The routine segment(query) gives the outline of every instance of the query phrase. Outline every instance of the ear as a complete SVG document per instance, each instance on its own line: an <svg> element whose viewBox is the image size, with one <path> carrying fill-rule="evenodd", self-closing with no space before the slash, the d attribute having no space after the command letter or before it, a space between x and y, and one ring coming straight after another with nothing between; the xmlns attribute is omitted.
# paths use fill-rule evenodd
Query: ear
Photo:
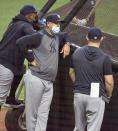
<svg viewBox="0 0 118 131"><path fill-rule="evenodd" d="M100 41L102 42L104 38L105 37L101 37L101 40Z"/></svg>
<svg viewBox="0 0 118 131"><path fill-rule="evenodd" d="M88 35L87 37L86 35L86 40L89 41Z"/></svg>

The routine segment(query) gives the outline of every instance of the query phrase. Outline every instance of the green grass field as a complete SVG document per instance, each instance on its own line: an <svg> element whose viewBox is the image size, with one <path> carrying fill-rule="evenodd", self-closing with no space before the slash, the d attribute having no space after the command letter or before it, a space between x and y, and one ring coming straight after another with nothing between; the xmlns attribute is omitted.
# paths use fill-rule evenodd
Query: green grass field
<svg viewBox="0 0 118 131"><path fill-rule="evenodd" d="M103 0L103 1L96 11L96 16L95 20L96 26L100 27L100 28L106 32L112 33L116 35L118 35L118 4L118 0ZM12 18L19 13L19 11L23 6L25 4L32 4L38 9L42 9L40 8L44 6L43 5L49 0L0 0L0 39L2 38L3 34L7 28L8 25ZM70 1L68 0L57 0L57 1L51 9L52 10L57 8ZM24 91L23 91L20 97L23 98L24 94Z"/></svg>
<svg viewBox="0 0 118 131"><path fill-rule="evenodd" d="M99 7L98 8L96 12L96 17L95 22L96 20L96 26L100 27L100 28L106 32L109 32L118 35L118 7L118 0L103 0L103 1ZM18 14L20 9L21 9L24 4L33 4L38 9L42 9L40 8L44 6L43 5L49 0L0 0L0 38L1 38L9 23L14 16ZM70 0L57 0L57 1L51 9L52 10L61 6Z"/></svg>
<svg viewBox="0 0 118 131"><path fill-rule="evenodd" d="M33 4L36 8L37 9L42 9L40 8L44 6L43 5L49 0L0 0L0 38L2 37L3 33L6 29L9 23L14 16L18 14L20 9L22 8L24 4ZM57 1L53 6L51 9L52 10L58 7L59 7L69 1L70 0L57 0Z"/></svg>
<svg viewBox="0 0 118 131"><path fill-rule="evenodd" d="M99 27L106 32L112 33L113 34L118 35L118 0L103 0L102 2L96 11L96 20L95 18L96 26L97 26Z"/></svg>

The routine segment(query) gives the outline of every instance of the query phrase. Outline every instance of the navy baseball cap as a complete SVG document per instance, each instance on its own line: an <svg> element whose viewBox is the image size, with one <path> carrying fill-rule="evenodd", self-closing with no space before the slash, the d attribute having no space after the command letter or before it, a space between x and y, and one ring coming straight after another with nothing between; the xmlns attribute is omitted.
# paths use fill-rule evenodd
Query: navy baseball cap
<svg viewBox="0 0 118 131"><path fill-rule="evenodd" d="M62 21L60 15L58 14L49 14L46 18L46 22L54 22L52 23L60 22L65 22L63 21Z"/></svg>
<svg viewBox="0 0 118 131"><path fill-rule="evenodd" d="M20 10L20 14L25 15L32 13L37 13L37 11L33 5L24 5L24 7Z"/></svg>
<svg viewBox="0 0 118 131"><path fill-rule="evenodd" d="M102 33L100 29L95 27L93 27L89 29L88 32L87 37L91 40L100 40L102 36Z"/></svg>

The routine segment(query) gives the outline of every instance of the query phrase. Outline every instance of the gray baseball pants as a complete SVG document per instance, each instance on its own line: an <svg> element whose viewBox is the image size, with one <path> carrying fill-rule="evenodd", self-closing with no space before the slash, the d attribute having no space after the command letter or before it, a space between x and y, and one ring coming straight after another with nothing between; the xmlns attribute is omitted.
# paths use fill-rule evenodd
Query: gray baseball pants
<svg viewBox="0 0 118 131"><path fill-rule="evenodd" d="M7 94L9 90L11 87L11 86L13 79L14 75L13 75L12 71L0 64L0 105L1 107L3 103L4 103L7 96Z"/></svg>
<svg viewBox="0 0 118 131"><path fill-rule="evenodd" d="M25 85L26 89L26 119L26 123L27 131L46 131L48 116L53 95L53 86L52 82L41 79L33 75L32 75L30 70L28 70L25 75L24 78Z"/></svg>
<svg viewBox="0 0 118 131"><path fill-rule="evenodd" d="M105 103L100 96L100 98L95 98L91 97L88 95L77 93L75 93L74 96L74 102L75 118L75 126L74 131L85 131L85 127L87 126L87 131L100 131L101 125L103 120L105 105Z"/></svg>

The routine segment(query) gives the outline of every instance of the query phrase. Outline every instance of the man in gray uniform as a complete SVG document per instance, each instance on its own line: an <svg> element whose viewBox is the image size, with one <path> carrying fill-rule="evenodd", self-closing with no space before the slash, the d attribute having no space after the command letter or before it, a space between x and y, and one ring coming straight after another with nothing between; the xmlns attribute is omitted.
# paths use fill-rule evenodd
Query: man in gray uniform
<svg viewBox="0 0 118 131"><path fill-rule="evenodd" d="M98 28L93 27L89 29L87 36L88 45L77 49L72 56L72 68L70 68L70 73L69 73L71 78L74 83L74 100L75 120L75 127L74 131L85 131L86 124L87 126L87 131L100 131L101 126L103 118L105 105L105 100L107 103L109 99L112 95L113 85L113 79L111 63L110 59L107 54L103 53L103 51L99 49L100 43L101 43L103 39L101 30Z"/></svg>
<svg viewBox="0 0 118 131"><path fill-rule="evenodd" d="M46 131L48 116L53 95L53 83L52 83L55 79L57 73L58 67L58 63L59 47L63 47L62 48L61 54L62 52L63 54L64 59L68 54L69 56L70 48L70 47L68 35L67 33L59 33L60 31L60 21L61 23L60 16L57 14L51 14L47 16L46 21L46 29L32 35L27 36L20 38L17 42L18 45L20 49L28 60L30 58L27 54L26 50L30 48L32 49L34 57L34 59L32 63L29 67L29 69L25 75L24 79L25 83L26 91L26 121L27 131Z"/></svg>

